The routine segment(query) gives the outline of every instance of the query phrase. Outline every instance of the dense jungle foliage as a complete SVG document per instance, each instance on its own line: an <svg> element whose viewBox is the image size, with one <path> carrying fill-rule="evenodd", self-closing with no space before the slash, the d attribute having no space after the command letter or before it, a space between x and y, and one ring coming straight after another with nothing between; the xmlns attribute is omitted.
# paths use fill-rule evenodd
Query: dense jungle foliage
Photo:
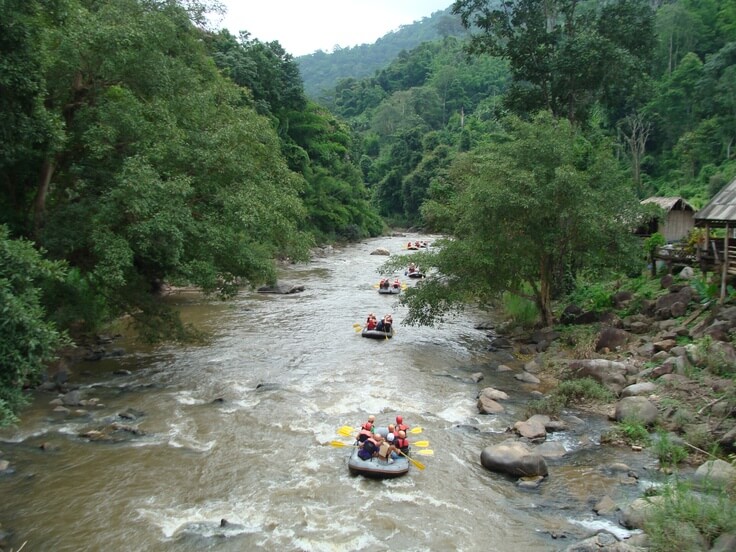
<svg viewBox="0 0 736 552"><path fill-rule="evenodd" d="M651 195L680 195L700 207L736 174L736 4L728 0L511 0L505 1L463 0L370 46L313 55L310 82L334 82L340 67L329 60L376 60L403 43L392 62L363 78L345 73L332 90L306 95L298 62L279 45L206 28L207 13L217 2L194 0L0 0L0 251L3 255L0 354L0 416L7 420L17 408L19 392L70 334L76 339L125 314L151 339L187 337L187 331L156 297L163 284L192 285L227 298L240 287L274 281L276 259L305 259L314 243L378 236L388 224L421 226L450 237L441 252L426 255L425 266L438 268L447 279L408 299L412 321L429 324L463 303L488 300L506 290L534 300L543 321L550 321L550 298L569 288L572 275L591 269L631 270L640 257L628 231L637 215L638 199Z"/></svg>

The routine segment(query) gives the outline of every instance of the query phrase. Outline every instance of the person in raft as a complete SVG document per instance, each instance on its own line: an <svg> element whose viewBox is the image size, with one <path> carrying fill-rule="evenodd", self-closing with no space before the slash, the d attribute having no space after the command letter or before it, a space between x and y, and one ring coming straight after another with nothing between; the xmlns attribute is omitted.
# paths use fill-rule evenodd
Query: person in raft
<svg viewBox="0 0 736 552"><path fill-rule="evenodd" d="M382 320L378 321L375 329L382 332L387 333L391 333L392 327L392 317L390 314L386 314Z"/></svg>
<svg viewBox="0 0 736 552"><path fill-rule="evenodd" d="M399 279L397 278L396 277L393 283L393 288L396 289L400 288L401 285Z"/></svg>
<svg viewBox="0 0 736 552"><path fill-rule="evenodd" d="M377 320L375 314L373 313L369 313L367 319L365 328L368 330L372 330L376 329L377 324Z"/></svg>
<svg viewBox="0 0 736 552"><path fill-rule="evenodd" d="M408 267L408 272L409 274L413 273L417 271L417 267L416 267L415 263L412 262Z"/></svg>
<svg viewBox="0 0 736 552"><path fill-rule="evenodd" d="M394 441L394 446L404 454L407 455L409 454L410 446L409 441L406 437L406 432L403 430L398 430L397 436Z"/></svg>
<svg viewBox="0 0 736 552"><path fill-rule="evenodd" d="M401 415L397 415L396 418L396 422L395 427L397 432L400 431L404 430L402 431L408 432L410 428L411 427L404 423L403 418Z"/></svg>
<svg viewBox="0 0 736 552"><path fill-rule="evenodd" d="M372 434L371 436L366 439L363 443L359 445L358 454L359 458L363 460L369 460L375 455L377 455L380 446L379 441L380 435L376 434Z"/></svg>
<svg viewBox="0 0 736 552"><path fill-rule="evenodd" d="M369 422L364 423L356 437L356 440L359 445L364 443L366 440L372 436L373 425Z"/></svg>
<svg viewBox="0 0 736 552"><path fill-rule="evenodd" d="M374 436L378 445L378 449L377 456L382 460L390 464L394 463L393 455L395 454L397 449L394 446L387 438L383 438L380 434L375 434Z"/></svg>

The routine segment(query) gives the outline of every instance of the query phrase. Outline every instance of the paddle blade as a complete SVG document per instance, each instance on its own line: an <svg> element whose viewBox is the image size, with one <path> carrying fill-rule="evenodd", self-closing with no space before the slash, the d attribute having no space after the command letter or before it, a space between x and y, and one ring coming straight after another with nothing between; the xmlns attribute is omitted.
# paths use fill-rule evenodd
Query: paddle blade
<svg viewBox="0 0 736 552"><path fill-rule="evenodd" d="M430 445L429 441L423 440L425 441L419 441L412 443L414 446L419 447L425 448L429 446Z"/></svg>
<svg viewBox="0 0 736 552"><path fill-rule="evenodd" d="M423 431L421 427L414 427L409 430L409 433L414 434L419 434Z"/></svg>
<svg viewBox="0 0 736 552"><path fill-rule="evenodd" d="M331 446L340 448L342 447L346 447L351 446L343 442L335 440L334 440L330 442L330 444Z"/></svg>
<svg viewBox="0 0 736 552"><path fill-rule="evenodd" d="M424 470L426 466L420 462L412 458L400 451L399 451L402 455L406 457L416 468L420 470Z"/></svg>
<svg viewBox="0 0 736 552"><path fill-rule="evenodd" d="M432 456L434 455L434 451L430 449L424 449L416 451L415 450L415 454L426 456Z"/></svg>
<svg viewBox="0 0 736 552"><path fill-rule="evenodd" d="M353 432L352 428L346 427L342 427L337 430L337 433L345 437L349 437L353 435L354 431Z"/></svg>

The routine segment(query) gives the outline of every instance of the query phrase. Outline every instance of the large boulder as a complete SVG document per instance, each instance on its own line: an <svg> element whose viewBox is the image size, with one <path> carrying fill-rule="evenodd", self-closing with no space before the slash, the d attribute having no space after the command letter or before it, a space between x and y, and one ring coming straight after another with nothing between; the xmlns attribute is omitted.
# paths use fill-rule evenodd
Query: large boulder
<svg viewBox="0 0 736 552"><path fill-rule="evenodd" d="M481 464L486 468L492 471L499 472L521 477L536 476L548 476L548 467L543 456L534 452L528 445L519 441L508 440L499 444L486 447L481 451Z"/></svg>
<svg viewBox="0 0 736 552"><path fill-rule="evenodd" d="M278 283L274 285L268 285L259 287L257 290L258 293L271 294L291 294L305 291L305 287L302 285L298 285L283 283Z"/></svg>
<svg viewBox="0 0 736 552"><path fill-rule="evenodd" d="M631 529L643 529L644 525L651 517L654 509L664 502L663 496L653 496L651 497L635 499L632 503L622 508L620 522L622 526Z"/></svg>
<svg viewBox="0 0 736 552"><path fill-rule="evenodd" d="M657 386L655 383L647 381L630 385L623 389L621 393L621 397L640 396L649 396L657 391Z"/></svg>
<svg viewBox="0 0 736 552"><path fill-rule="evenodd" d="M573 544L564 549L564 552L636 552L641 549L619 540L613 534L603 531L599 533L584 540Z"/></svg>
<svg viewBox="0 0 736 552"><path fill-rule="evenodd" d="M613 392L618 395L627 384L626 375L627 371L627 367L625 363L603 359L584 359L570 361L568 366L575 377L580 378L589 377L600 383Z"/></svg>
<svg viewBox="0 0 736 552"><path fill-rule="evenodd" d="M722 489L732 489L736 488L736 468L729 463L719 459L706 462L698 467L693 476L693 482L697 485L704 487L710 486L711 488Z"/></svg>
<svg viewBox="0 0 736 552"><path fill-rule="evenodd" d="M658 415L657 407L645 397L637 396L630 396L622 399L616 404L615 411L615 419L620 422L626 420L637 421L645 426L651 426L656 422Z"/></svg>
<svg viewBox="0 0 736 552"><path fill-rule="evenodd" d="M606 326L601 328L595 347L596 352L605 351L603 350L612 351L619 350L627 344L630 335L624 330L609 326Z"/></svg>

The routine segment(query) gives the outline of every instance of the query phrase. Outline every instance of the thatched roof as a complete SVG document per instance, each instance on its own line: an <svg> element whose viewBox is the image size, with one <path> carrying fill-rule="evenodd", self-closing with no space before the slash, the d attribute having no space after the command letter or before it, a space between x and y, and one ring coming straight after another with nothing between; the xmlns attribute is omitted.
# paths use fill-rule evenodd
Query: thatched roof
<svg viewBox="0 0 736 552"><path fill-rule="evenodd" d="M666 211L676 210L689 211L695 212L695 209L686 201L681 197L661 197L653 196L641 201L642 204L654 203Z"/></svg>
<svg viewBox="0 0 736 552"><path fill-rule="evenodd" d="M696 213L695 218L696 224L705 225L706 223L712 226L724 226L727 224L731 226L736 225L736 177L731 182L715 195L705 207Z"/></svg>

